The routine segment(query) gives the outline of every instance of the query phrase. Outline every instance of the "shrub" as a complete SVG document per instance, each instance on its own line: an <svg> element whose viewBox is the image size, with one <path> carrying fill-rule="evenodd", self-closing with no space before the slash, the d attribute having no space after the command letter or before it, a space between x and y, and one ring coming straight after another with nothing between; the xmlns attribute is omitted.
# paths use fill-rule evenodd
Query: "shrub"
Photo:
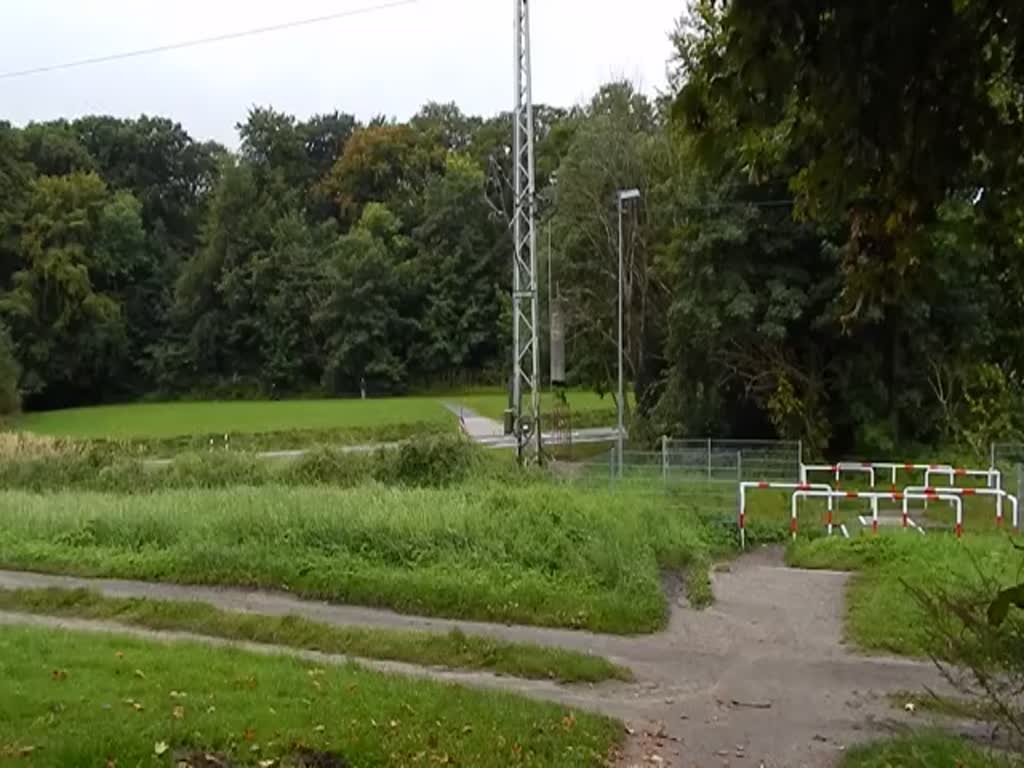
<svg viewBox="0 0 1024 768"><path fill-rule="evenodd" d="M347 452L322 446L318 446L294 461L287 464L277 472L281 481L291 485L332 485L342 487L353 487L372 478L375 458L372 454Z"/></svg>
<svg viewBox="0 0 1024 768"><path fill-rule="evenodd" d="M442 487L465 480L475 469L480 467L480 449L464 437L432 437L431 438L403 443L398 448L379 451L376 455L375 477L382 482L413 487Z"/></svg>

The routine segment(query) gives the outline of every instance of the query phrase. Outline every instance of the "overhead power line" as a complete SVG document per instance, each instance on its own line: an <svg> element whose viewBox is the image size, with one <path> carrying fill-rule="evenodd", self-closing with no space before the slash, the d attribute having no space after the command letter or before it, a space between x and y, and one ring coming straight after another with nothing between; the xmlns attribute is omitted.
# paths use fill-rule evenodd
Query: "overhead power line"
<svg viewBox="0 0 1024 768"><path fill-rule="evenodd" d="M191 48L314 25L346 18L364 15L415 4L419 0L393 0L391 1L320 16L240 31L152 47L22 70L0 73L0 80L17 78L157 54L172 51Z"/></svg>

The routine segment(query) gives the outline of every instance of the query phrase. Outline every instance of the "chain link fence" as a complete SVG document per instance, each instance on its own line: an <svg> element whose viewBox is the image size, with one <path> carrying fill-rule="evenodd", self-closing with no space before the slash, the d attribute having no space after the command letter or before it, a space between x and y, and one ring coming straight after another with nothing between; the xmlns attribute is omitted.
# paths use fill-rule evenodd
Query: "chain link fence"
<svg viewBox="0 0 1024 768"><path fill-rule="evenodd" d="M766 481L795 482L799 481L802 458L802 445L800 441L707 439L701 440L681 440L662 438L661 453L670 474L676 468L688 473L704 465L708 477L713 477L722 466L732 466L735 471L735 482L746 481Z"/></svg>
<svg viewBox="0 0 1024 768"><path fill-rule="evenodd" d="M658 451L624 451L620 467L616 448L583 462L574 462L562 479L589 487L636 493L652 493L663 494L700 510L734 514L738 503L738 484L742 481L769 481L798 482L802 447L798 441L678 440L664 438Z"/></svg>
<svg viewBox="0 0 1024 768"><path fill-rule="evenodd" d="M1024 488L1024 443L1016 442L992 443L991 449L990 464L991 468L998 469L1002 475L1002 486L1006 491L1015 495L1020 499Z"/></svg>

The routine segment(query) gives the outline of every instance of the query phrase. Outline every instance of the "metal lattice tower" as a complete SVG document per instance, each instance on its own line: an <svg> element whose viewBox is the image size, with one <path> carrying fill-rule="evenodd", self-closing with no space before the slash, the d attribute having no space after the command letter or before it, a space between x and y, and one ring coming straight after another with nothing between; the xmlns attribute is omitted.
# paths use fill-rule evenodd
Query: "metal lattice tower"
<svg viewBox="0 0 1024 768"><path fill-rule="evenodd" d="M514 122L514 198L513 331L514 361L512 403L515 416L515 431L520 459L534 449L539 459L542 449L542 435L540 415L540 352L538 335L539 325L535 216L536 197L529 5L529 0L515 0L515 99Z"/></svg>

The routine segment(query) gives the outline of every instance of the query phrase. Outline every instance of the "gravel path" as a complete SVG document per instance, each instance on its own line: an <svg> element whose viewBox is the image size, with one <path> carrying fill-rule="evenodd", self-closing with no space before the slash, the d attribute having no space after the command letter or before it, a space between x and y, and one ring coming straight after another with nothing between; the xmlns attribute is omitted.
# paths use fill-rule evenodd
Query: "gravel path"
<svg viewBox="0 0 1024 768"><path fill-rule="evenodd" d="M223 609L277 615L295 614L330 624L442 631L457 627L466 632L602 654L633 669L637 683L570 686L424 668L386 662L365 662L373 668L510 691L599 711L626 720L631 732L622 766L650 765L700 767L828 768L835 765L847 745L882 735L904 718L885 701L884 693L900 689L946 688L932 665L903 659L855 655L842 646L841 629L847 574L784 568L779 552L768 550L745 556L714 576L715 606L700 612L674 604L669 629L656 635L631 638L559 630L413 617L383 611L298 600L289 595L108 580L94 580L0 571L0 588L86 587L110 596L202 601ZM347 658L197 638L193 635L129 630L111 624L0 614L0 624L30 623L92 631L113 631L169 640L191 640L243 647L267 653L290 653L324 663L345 662Z"/></svg>

